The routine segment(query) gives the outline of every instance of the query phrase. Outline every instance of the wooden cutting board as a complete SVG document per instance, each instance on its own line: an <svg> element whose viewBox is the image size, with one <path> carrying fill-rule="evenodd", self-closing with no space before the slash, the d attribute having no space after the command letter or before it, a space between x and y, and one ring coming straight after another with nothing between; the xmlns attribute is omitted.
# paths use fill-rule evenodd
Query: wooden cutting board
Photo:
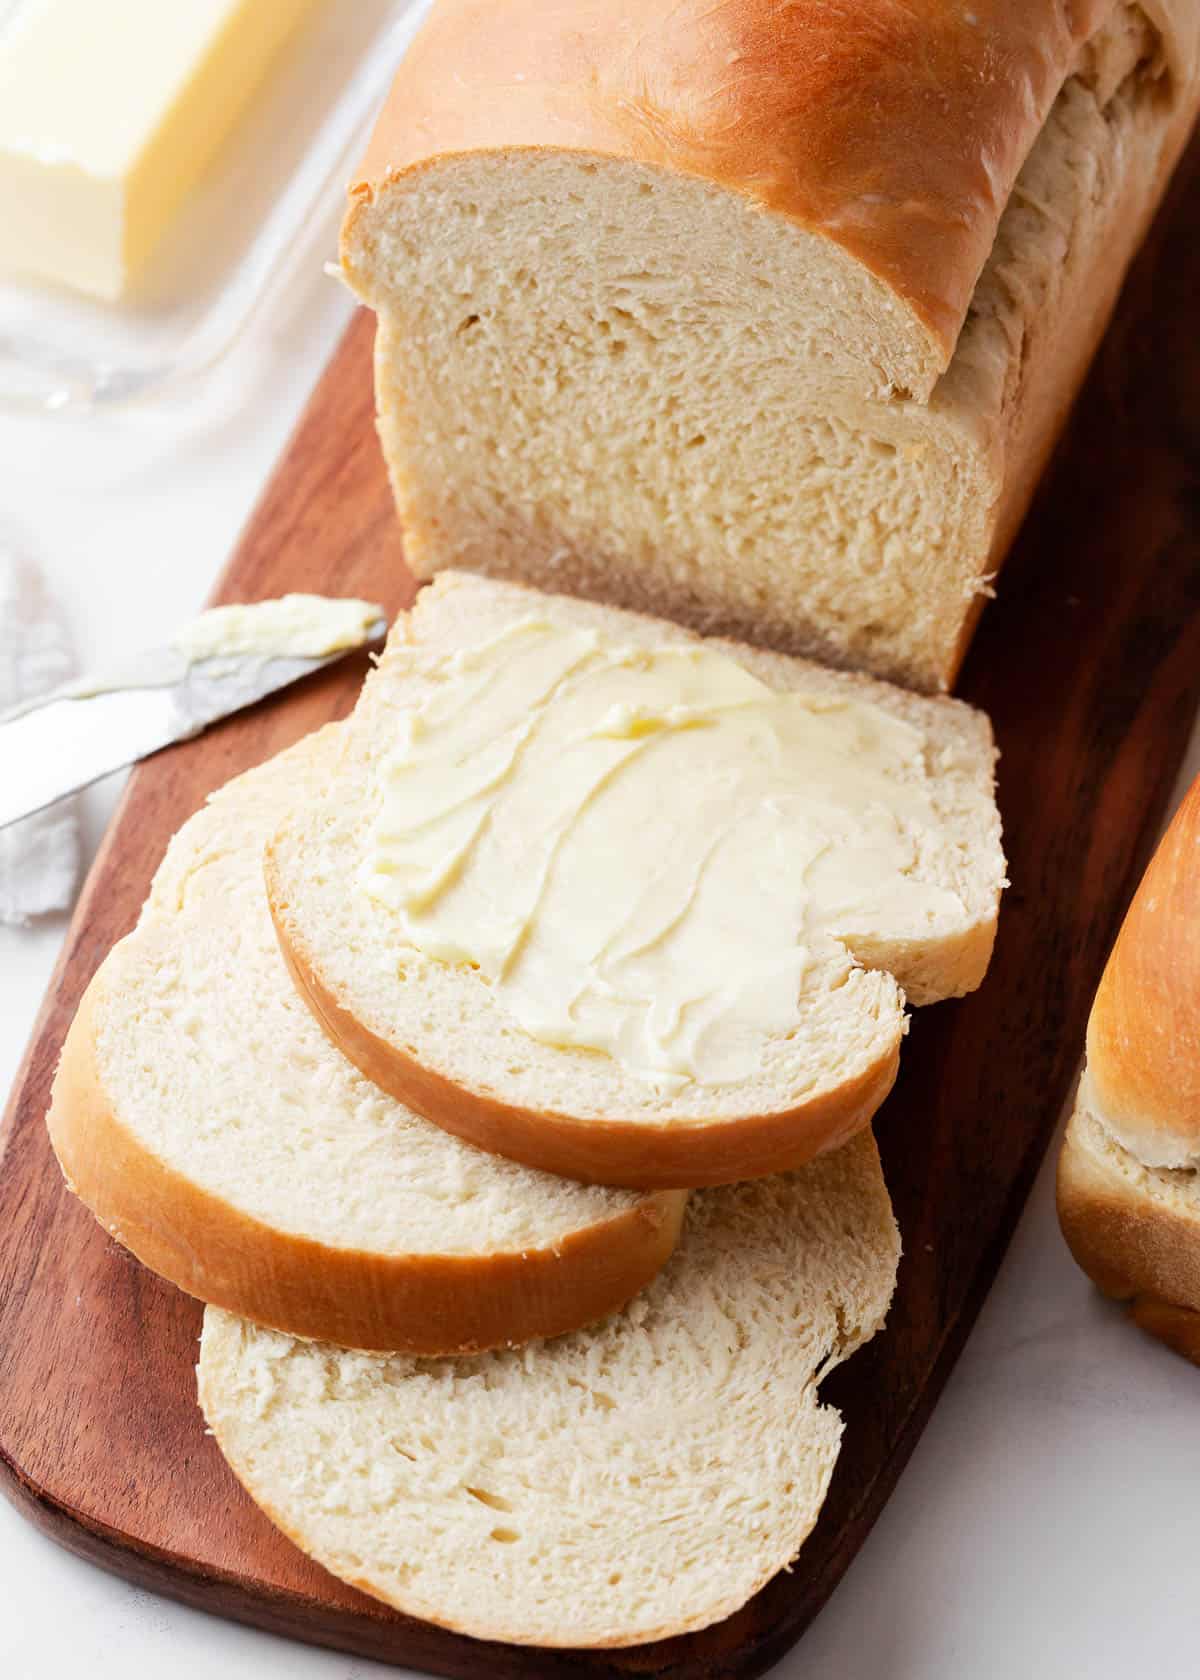
<svg viewBox="0 0 1200 1680"><path fill-rule="evenodd" d="M617 1653L542 1653L476 1643L401 1617L333 1580L280 1536L239 1489L204 1432L193 1391L200 1307L142 1269L65 1193L41 1124L60 1042L81 991L110 944L130 927L167 837L216 785L352 706L363 667L344 666L147 764L134 775L87 884L19 1077L0 1145L0 1484L35 1524L70 1549L136 1582L202 1608L316 1643L452 1676L757 1675L795 1642L851 1562L909 1455L992 1279L1068 1089L1102 960L1147 853L1200 699L1200 246L1200 145L1194 146L1128 288L1067 440L986 616L961 691L993 714L1002 751L1001 792L1012 878L991 975L973 998L920 1012L905 1049L900 1082L879 1120L880 1143L906 1249L888 1329L824 1387L846 1416L845 1445L826 1508L798 1563L728 1622L698 1635ZM298 588L371 597L399 610L413 594L371 425L370 320L358 317L331 364L222 581L216 599L254 599Z"/></svg>

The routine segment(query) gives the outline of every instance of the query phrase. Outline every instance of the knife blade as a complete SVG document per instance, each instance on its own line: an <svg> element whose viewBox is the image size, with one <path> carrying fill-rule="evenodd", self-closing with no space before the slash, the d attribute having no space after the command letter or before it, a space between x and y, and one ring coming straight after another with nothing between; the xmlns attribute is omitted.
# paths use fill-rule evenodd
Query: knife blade
<svg viewBox="0 0 1200 1680"><path fill-rule="evenodd" d="M272 655L258 650L190 657L176 644L147 651L117 667L62 686L0 716L0 829L168 745L194 737L212 724L382 638L388 626L382 611L357 634L325 653Z"/></svg>

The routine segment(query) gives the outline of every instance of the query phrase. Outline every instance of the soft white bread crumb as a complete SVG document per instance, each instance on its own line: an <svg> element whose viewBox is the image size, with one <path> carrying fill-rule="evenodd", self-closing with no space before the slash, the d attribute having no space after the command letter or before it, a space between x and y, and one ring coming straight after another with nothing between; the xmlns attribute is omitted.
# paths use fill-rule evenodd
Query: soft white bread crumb
<svg viewBox="0 0 1200 1680"><path fill-rule="evenodd" d="M796 1174L693 1196L677 1253L645 1293L601 1326L519 1351L437 1362L355 1355L274 1335L211 1308L206 1315L199 1369L200 1404L234 1472L282 1530L333 1573L413 1615L479 1637L550 1646L622 1646L701 1628L731 1613L793 1558L817 1518L838 1453L842 1420L816 1396L820 1379L879 1328L893 1291L899 1244L873 1140L866 1134Z"/></svg>
<svg viewBox="0 0 1200 1680"><path fill-rule="evenodd" d="M672 1249L683 1207L678 1195L644 1196L583 1186L486 1155L417 1117L370 1084L326 1040L288 981L267 908L261 868L262 842L291 804L309 805L326 785L341 752L337 725L225 786L175 837L160 868L137 930L113 950L94 979L68 1036L47 1123L67 1179L106 1227L145 1262L184 1289L271 1325L356 1346L438 1353L494 1345L573 1328L615 1308L651 1277Z"/></svg>
<svg viewBox="0 0 1200 1680"><path fill-rule="evenodd" d="M918 836L917 872L955 896L959 909L929 924L888 926L855 938L849 955L813 969L793 1030L769 1040L758 1076L717 1086L697 1080L666 1092L606 1056L542 1044L521 1031L476 970L427 958L407 945L388 910L354 890L374 813L373 768L397 738L400 718L429 691L429 668L453 650L477 644L531 613L554 624L590 626L627 644L658 646L693 641L692 634L663 622L469 575L445 573L397 626L348 726L345 756L327 796L295 809L267 849L268 891L281 942L301 986L336 1042L376 1081L435 1121L483 1146L545 1168L600 1182L661 1185L727 1182L795 1166L864 1125L891 1085L904 1023L904 994L918 1004L964 993L980 983L990 957L1004 868L993 788L994 749L986 718L959 702L919 697L877 682L734 644L717 644L772 688L854 696L916 726L926 741L924 771L943 826Z"/></svg>

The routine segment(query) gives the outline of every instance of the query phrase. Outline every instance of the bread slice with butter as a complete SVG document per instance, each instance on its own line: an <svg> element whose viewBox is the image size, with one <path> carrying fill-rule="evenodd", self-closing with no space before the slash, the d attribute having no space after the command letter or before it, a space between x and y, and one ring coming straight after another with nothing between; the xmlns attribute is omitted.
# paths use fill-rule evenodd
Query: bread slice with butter
<svg viewBox="0 0 1200 1680"><path fill-rule="evenodd" d="M603 1325L524 1350L442 1361L373 1357L275 1335L211 1308L205 1317L198 1376L204 1414L234 1472L279 1528L330 1571L408 1614L473 1636L544 1646L624 1646L699 1629L731 1613L794 1557L816 1520L840 1449L841 1418L818 1398L818 1383L880 1328L894 1287L900 1245L873 1141L867 1134L794 1174L691 1197L679 1250L646 1291Z"/></svg>
<svg viewBox="0 0 1200 1680"><path fill-rule="evenodd" d="M429 1354L492 1347L571 1330L617 1308L654 1275L673 1249L682 1216L682 1194L641 1195L573 1184L484 1154L424 1121L374 1088L326 1041L291 986L277 947L262 885L261 850L282 809L316 800L338 762L340 725L333 725L224 787L180 831L165 854L137 929L113 949L91 983L66 1040L48 1118L51 1139L69 1183L107 1229L147 1265L189 1293L280 1329L360 1347Z"/></svg>
<svg viewBox="0 0 1200 1680"><path fill-rule="evenodd" d="M990 955L1004 868L993 789L994 748L986 718L957 701L927 698L784 656L698 637L666 622L465 574L443 574L398 624L347 728L343 758L324 796L295 808L266 849L267 890L285 958L326 1031L374 1082L448 1130L499 1154L584 1181L650 1187L720 1184L790 1169L845 1140L869 1121L895 1079L905 1006L962 994L980 983Z"/></svg>

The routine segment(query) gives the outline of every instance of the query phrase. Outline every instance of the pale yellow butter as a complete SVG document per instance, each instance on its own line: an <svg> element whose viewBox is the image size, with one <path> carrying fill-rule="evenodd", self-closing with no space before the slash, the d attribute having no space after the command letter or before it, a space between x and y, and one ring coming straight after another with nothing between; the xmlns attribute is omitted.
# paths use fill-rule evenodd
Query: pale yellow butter
<svg viewBox="0 0 1200 1680"><path fill-rule="evenodd" d="M173 639L172 647L190 661L247 656L278 657L321 657L362 645L384 618L381 606L355 598L329 598L310 594L294 593L261 602L220 606L204 612Z"/></svg>
<svg viewBox="0 0 1200 1680"><path fill-rule="evenodd" d="M0 270L38 275L111 301L122 294L249 100L269 66L316 0L20 0L0 30Z"/></svg>
<svg viewBox="0 0 1200 1680"><path fill-rule="evenodd" d="M734 1083L760 1071L764 1042L793 1028L809 977L852 966L844 941L930 932L963 913L959 897L928 879L927 854L941 835L920 731L869 703L771 690L728 656L700 644L634 649L531 618L434 668L430 698L400 721L400 741L378 771L378 806L359 887L395 918L397 939L439 961L475 964L523 1031L544 1042L603 1053L652 1081Z"/></svg>

